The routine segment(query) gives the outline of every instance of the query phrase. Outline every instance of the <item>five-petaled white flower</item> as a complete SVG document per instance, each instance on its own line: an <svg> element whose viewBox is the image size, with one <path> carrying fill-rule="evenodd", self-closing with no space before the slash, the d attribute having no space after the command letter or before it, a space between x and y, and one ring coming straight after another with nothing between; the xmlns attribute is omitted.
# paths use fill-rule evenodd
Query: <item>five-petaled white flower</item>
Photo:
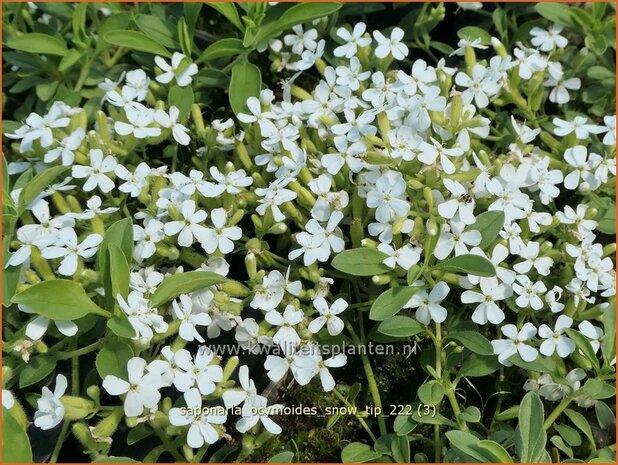
<svg viewBox="0 0 618 465"><path fill-rule="evenodd" d="M87 178L83 186L83 190L87 192L91 191L98 187L104 193L110 192L114 187L114 183L106 173L113 173L117 165L115 158L111 155L103 156L103 152L99 149L91 149L89 152L90 166L74 165L72 168L72 176L78 179Z"/></svg>
<svg viewBox="0 0 618 465"><path fill-rule="evenodd" d="M59 424L64 418L65 408L60 399L64 394L68 385L66 377L59 373L56 377L56 384L53 394L47 386L43 386L41 397L37 401L38 408L34 415L34 425L44 430L48 430L53 428Z"/></svg>
<svg viewBox="0 0 618 465"><path fill-rule="evenodd" d="M59 258L63 258L57 272L65 276L71 276L77 271L78 265L78 257L87 258L91 258L96 252L103 239L101 235L94 233L89 235L80 243L78 243L78 238L73 228L64 228L59 231L59 242L63 245L59 246L51 246L43 249L41 253L43 257L48 259Z"/></svg>
<svg viewBox="0 0 618 465"><path fill-rule="evenodd" d="M429 293L425 289L414 294L404 306L404 308L417 308L415 316L418 321L426 325L432 320L437 323L441 323L445 321L447 316L447 310L441 304L448 294L450 290L449 286L445 282L440 281L433 287Z"/></svg>
<svg viewBox="0 0 618 465"><path fill-rule="evenodd" d="M164 72L157 76L156 80L161 83L166 84L175 79L178 86L183 87L187 86L192 82L192 78L198 71L197 65L195 63L191 63L187 57L181 53L177 52L174 52L171 59L171 63L169 65L161 56L157 56L154 58L156 65Z"/></svg>
<svg viewBox="0 0 618 465"><path fill-rule="evenodd" d="M530 362L536 359L538 355L538 350L530 345L523 343L536 335L537 330L531 322L526 322L519 331L514 324L508 324L501 327L501 331L508 339L499 339L491 341L494 352L498 357L499 362L506 366L511 366L512 364L508 359L512 356L518 353L523 361Z"/></svg>
<svg viewBox="0 0 618 465"><path fill-rule="evenodd" d="M315 309L318 310L320 316L311 321L307 328L313 333L318 333L326 323L328 332L332 337L342 332L344 327L344 321L336 315L342 312L348 307L348 303L344 299L340 298L336 300L329 306L325 299L322 296L314 299L312 303Z"/></svg>

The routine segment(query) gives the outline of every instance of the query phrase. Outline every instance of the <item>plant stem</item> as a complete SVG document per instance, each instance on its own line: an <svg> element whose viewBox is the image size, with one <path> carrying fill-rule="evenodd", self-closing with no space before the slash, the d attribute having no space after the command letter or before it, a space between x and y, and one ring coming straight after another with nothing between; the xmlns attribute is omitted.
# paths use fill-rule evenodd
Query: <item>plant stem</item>
<svg viewBox="0 0 618 465"><path fill-rule="evenodd" d="M162 432L156 428L154 430L157 435L161 440L164 446L169 453L173 456L175 460L182 463L186 463L186 460L170 442L164 432Z"/></svg>
<svg viewBox="0 0 618 465"><path fill-rule="evenodd" d="M62 428L55 445L52 455L50 459L50 463L56 463L58 459L59 454L65 441L65 439L68 433L68 429L71 422L64 420Z"/></svg>
<svg viewBox="0 0 618 465"><path fill-rule="evenodd" d="M460 418L461 410L457 401L453 387L449 386L446 390L445 394L448 399L450 403L456 418L457 422L459 426L462 431L468 431L468 429L466 421Z"/></svg>
<svg viewBox="0 0 618 465"><path fill-rule="evenodd" d="M58 352L57 357L58 360L66 360L74 357L78 357L89 353L94 351L100 347L103 343L103 339L101 339L89 345L79 349L67 352Z"/></svg>
<svg viewBox="0 0 618 465"><path fill-rule="evenodd" d="M562 401L551 413L545 420L544 425L545 430L548 430L559 416L569 405L579 392L580 391L575 391L568 396L564 399Z"/></svg>
<svg viewBox="0 0 618 465"><path fill-rule="evenodd" d="M375 442L376 438L364 419L358 413L354 413L354 415L373 441ZM333 392L338 399L348 407L352 412L354 408L346 398L335 388Z"/></svg>
<svg viewBox="0 0 618 465"><path fill-rule="evenodd" d="M369 389L375 406L381 413L382 409L382 403L379 391L373 371L368 357L365 351L361 349L360 354L362 363L368 383ZM365 346L365 341L361 340L358 336L349 322L345 322L349 331L353 341L355 344ZM377 416L380 433L382 435L387 433L386 423L384 418L381 414Z"/></svg>

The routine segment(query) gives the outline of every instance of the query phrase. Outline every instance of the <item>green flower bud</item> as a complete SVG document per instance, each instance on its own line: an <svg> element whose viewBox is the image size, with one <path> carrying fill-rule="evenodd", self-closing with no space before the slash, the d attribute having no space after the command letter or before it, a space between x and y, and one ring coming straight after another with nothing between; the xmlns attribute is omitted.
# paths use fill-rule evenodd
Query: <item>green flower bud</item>
<svg viewBox="0 0 618 465"><path fill-rule="evenodd" d="M230 379L232 375L238 366L240 362L239 358L236 356L231 356L227 361L223 368L223 376L222 381L224 382Z"/></svg>
<svg viewBox="0 0 618 465"><path fill-rule="evenodd" d="M157 411L154 416L154 417L150 422L154 429L161 430L165 428L170 425L169 418L167 414L161 411ZM171 398L168 403L169 403L171 409ZM169 408L168 411L169 413Z"/></svg>
<svg viewBox="0 0 618 465"><path fill-rule="evenodd" d="M218 286L222 291L229 295L233 297L245 297L250 294L250 290L240 282L233 280L228 280Z"/></svg>
<svg viewBox="0 0 618 465"><path fill-rule="evenodd" d="M125 422L128 428L133 428L137 426L138 424L137 417L126 417Z"/></svg>
<svg viewBox="0 0 618 465"><path fill-rule="evenodd" d="M100 390L99 386L95 385L90 385L86 390L87 395L97 404L99 404L100 400Z"/></svg>
<svg viewBox="0 0 618 465"><path fill-rule="evenodd" d="M76 197L72 195L67 195L64 197L69 207L71 212L81 213L83 211L82 207Z"/></svg>
<svg viewBox="0 0 618 465"><path fill-rule="evenodd" d="M440 229L437 222L436 218L432 215L427 221L426 229L427 233L428 236L433 237L438 236L439 234Z"/></svg>
<svg viewBox="0 0 618 465"><path fill-rule="evenodd" d="M185 444L182 447L183 454L189 463L190 462L193 460L194 456L193 449L189 446Z"/></svg>
<svg viewBox="0 0 618 465"><path fill-rule="evenodd" d="M84 447L89 451L94 451L98 448L87 425L81 422L79 423L74 423L72 426L72 430L73 434Z"/></svg>
<svg viewBox="0 0 618 465"><path fill-rule="evenodd" d="M94 402L77 396L63 396L59 399L65 408L64 418L68 420L77 420L82 419L89 415L94 409Z"/></svg>
<svg viewBox="0 0 618 465"><path fill-rule="evenodd" d="M256 276L257 272L257 263L255 255L253 252L248 252L246 256L245 257L245 267L250 280L254 280Z"/></svg>
<svg viewBox="0 0 618 465"><path fill-rule="evenodd" d="M364 247L376 249L378 245L378 243L372 239L368 238L364 238L361 242L361 246Z"/></svg>
<svg viewBox="0 0 618 465"><path fill-rule="evenodd" d="M384 285L389 284L392 278L390 275L386 274L381 274L383 275L376 275L372 276L372 283L376 285Z"/></svg>
<svg viewBox="0 0 618 465"><path fill-rule="evenodd" d="M612 244L607 244L603 249L603 254L604 258L606 256L614 255L616 251L616 243L610 243Z"/></svg>
<svg viewBox="0 0 618 465"><path fill-rule="evenodd" d="M42 341L38 341L34 346L34 349L37 353L44 354L48 352L48 348L47 344Z"/></svg>

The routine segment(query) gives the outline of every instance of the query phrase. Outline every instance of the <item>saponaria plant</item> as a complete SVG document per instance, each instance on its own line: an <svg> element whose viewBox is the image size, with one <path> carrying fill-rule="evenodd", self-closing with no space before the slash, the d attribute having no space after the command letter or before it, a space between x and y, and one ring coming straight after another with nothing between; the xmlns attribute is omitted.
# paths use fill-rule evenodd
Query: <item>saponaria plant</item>
<svg viewBox="0 0 618 465"><path fill-rule="evenodd" d="M6 107L3 129L3 440L5 461L57 460L72 457L65 447L72 434L92 461L299 461L305 455L292 414L298 385L313 387L320 399L348 409L321 418L321 428L332 428L347 415L356 426L334 453L345 462L485 462L614 461L615 342L615 118L614 5L427 5L411 6L404 18L372 30L373 16L383 5L300 4L288 5L213 3L220 25L201 17L201 5L6 4L3 11L5 93L29 96ZM399 393L382 357L366 350L375 343L415 349L399 362L407 367ZM431 36L441 21L461 14L484 26L458 27L454 47ZM213 110L222 93L217 86L229 87L229 104ZM41 447L40 437L53 437L55 447ZM201 52L195 44L213 42Z"/></svg>

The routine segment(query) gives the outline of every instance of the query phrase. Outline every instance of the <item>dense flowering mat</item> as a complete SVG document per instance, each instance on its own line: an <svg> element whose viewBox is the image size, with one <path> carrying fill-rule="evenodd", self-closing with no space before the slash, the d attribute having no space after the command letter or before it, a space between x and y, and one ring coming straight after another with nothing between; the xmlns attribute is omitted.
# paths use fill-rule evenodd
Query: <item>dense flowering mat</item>
<svg viewBox="0 0 618 465"><path fill-rule="evenodd" d="M156 461L537 462L615 461L615 12L613 4L248 4L47 4L3 3L3 432L3 461Z"/></svg>

